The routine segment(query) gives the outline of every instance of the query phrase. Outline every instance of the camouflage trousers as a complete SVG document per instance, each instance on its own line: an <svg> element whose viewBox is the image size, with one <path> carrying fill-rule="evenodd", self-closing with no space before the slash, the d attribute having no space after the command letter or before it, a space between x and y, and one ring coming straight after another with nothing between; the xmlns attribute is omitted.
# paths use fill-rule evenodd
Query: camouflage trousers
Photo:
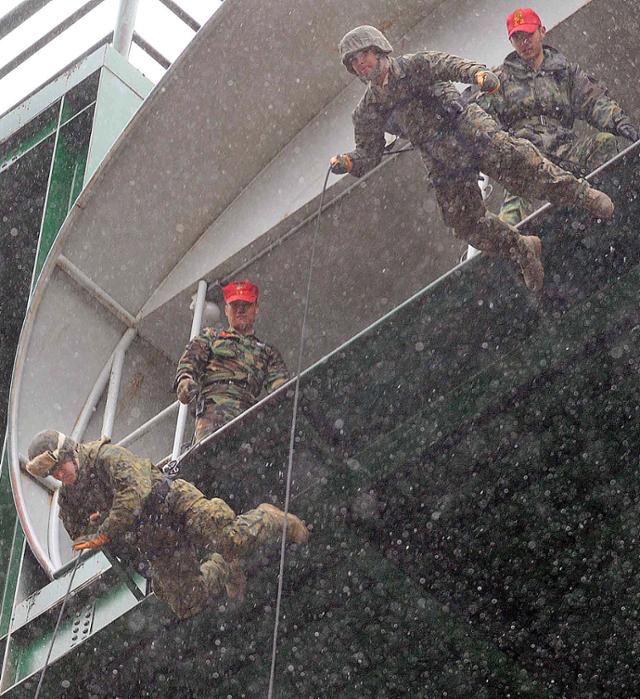
<svg viewBox="0 0 640 699"><path fill-rule="evenodd" d="M196 413L194 439L196 442L211 434L229 421L243 412L247 408L238 401L228 398L221 404L211 401L206 401L202 410Z"/></svg>
<svg viewBox="0 0 640 699"><path fill-rule="evenodd" d="M596 135L570 142L562 145L549 154L550 158L562 164L566 162L567 166L574 165L576 170L581 170L587 173L592 171L616 155L621 150L618 139L610 133L601 132ZM501 220L511 225L515 225L533 212L536 208L534 203L523 197L513 194L507 191L504 197L499 216Z"/></svg>
<svg viewBox="0 0 640 699"><path fill-rule="evenodd" d="M236 574L241 560L250 556L262 546L279 542L281 534L281 524L272 514L259 508L251 510L239 516L220 498L207 499L194 485L179 479L172 483L164 502L154 507L152 512L143 518L139 539L139 547L149 562L153 589L157 597L167 603L179 618L184 619L199 613L214 599L225 592Z"/></svg>
<svg viewBox="0 0 640 699"><path fill-rule="evenodd" d="M513 137L501 129L491 117L482 110L469 107L458 119L458 127L461 137L467 143L472 166L455 169L448 163L434 163L429 153L423 153L424 162L430 170L437 200L446 224L454 230L454 235L488 254L512 258L519 234L517 230L486 209L478 183L479 170L500 182L511 191L534 198L546 199L557 205L572 205L586 196L588 184L547 160L533 144L526 140Z"/></svg>

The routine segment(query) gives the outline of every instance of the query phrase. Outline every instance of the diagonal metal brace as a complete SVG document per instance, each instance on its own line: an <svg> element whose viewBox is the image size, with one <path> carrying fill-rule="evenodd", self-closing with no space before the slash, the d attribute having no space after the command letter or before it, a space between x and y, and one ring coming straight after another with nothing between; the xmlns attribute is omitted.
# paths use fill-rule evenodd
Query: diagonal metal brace
<svg viewBox="0 0 640 699"><path fill-rule="evenodd" d="M146 593L142 591L130 574L128 569L106 548L102 548L101 551L107 559L116 573L119 579L123 582L138 601L142 601L146 597Z"/></svg>

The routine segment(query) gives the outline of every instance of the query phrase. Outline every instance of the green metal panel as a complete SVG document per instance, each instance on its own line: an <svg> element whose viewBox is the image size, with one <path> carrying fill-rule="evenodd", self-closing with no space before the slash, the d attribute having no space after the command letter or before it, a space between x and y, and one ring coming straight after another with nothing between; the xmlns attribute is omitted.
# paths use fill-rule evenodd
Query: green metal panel
<svg viewBox="0 0 640 699"><path fill-rule="evenodd" d="M64 576L54 581L16 606L7 642L8 646L0 693L41 670L52 643L52 662L63 656L129 610L144 595L146 587L144 579L136 574L130 574L130 579L123 583L124 571L113 567L100 552L84 557L74 574L72 566ZM67 593L72 575L73 581L71 593L67 599L66 611L54 640L53 633L61 605Z"/></svg>
<svg viewBox="0 0 640 699"><path fill-rule="evenodd" d="M14 597L16 589L21 557L24 549L24 536L15 511L7 465L7 458L6 449L3 449L0 467L0 560L3 564L0 568L0 590L2 590L2 605L0 609L0 638L5 636L8 630L12 614Z"/></svg>
<svg viewBox="0 0 640 699"><path fill-rule="evenodd" d="M32 122L6 140L1 148L0 172L5 171L5 177L10 177L19 162L22 170L37 165L39 171L44 168L49 174L42 216L35 260L35 280L64 220L90 175L97 166L153 85L118 56L114 57L109 49L104 49L103 57L108 64L75 86L59 101L34 118ZM1 684L5 689L14 677L25 677L42 664L48 650L52 628L45 625L33 644L24 649L20 646L21 611L25 604L19 606L10 641L7 636L14 610L13 604L24 554L24 537L16 515L3 455L2 469L0 473L0 561L6 562L0 568L0 587L3 591L2 607L0 619L0 639L9 644L8 663ZM96 604L89 602L97 614L96 630L131 607L133 583L124 584L112 585ZM70 616L63 624L54 653L65 653L74 643L75 620ZM55 144L45 163L40 156L46 152L38 146L55 137ZM51 593L60 596L60 581L51 584ZM41 620L37 619L24 626L30 633ZM35 599L26 606L29 614L35 614ZM47 595L38 593L39 604L45 603ZM91 143L91 167L86 170ZM5 350L13 352L10 343L5 343ZM31 162L23 158L26 154L31 154Z"/></svg>
<svg viewBox="0 0 640 699"><path fill-rule="evenodd" d="M44 124L34 132L29 133L28 137L13 146L4 153L0 165L0 172L10 167L20 158L55 133L57 125L57 112L54 117L49 122Z"/></svg>
<svg viewBox="0 0 640 699"><path fill-rule="evenodd" d="M91 131L91 124L93 116L93 108L88 108L58 129L56 144L50 177L36 260L34 280L37 279L45 259L55 239L62 224L82 187Z"/></svg>

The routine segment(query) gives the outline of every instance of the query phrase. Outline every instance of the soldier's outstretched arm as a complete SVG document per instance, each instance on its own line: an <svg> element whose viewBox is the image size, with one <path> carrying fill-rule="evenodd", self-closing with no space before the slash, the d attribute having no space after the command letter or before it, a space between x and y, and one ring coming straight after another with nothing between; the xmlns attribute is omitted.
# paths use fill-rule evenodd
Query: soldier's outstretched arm
<svg viewBox="0 0 640 699"><path fill-rule="evenodd" d="M412 78L422 81L427 84L439 81L452 81L470 84L477 82L475 76L480 72L487 72L488 68L483 64L443 52L427 51L414 54L406 58L408 68Z"/></svg>
<svg viewBox="0 0 640 699"><path fill-rule="evenodd" d="M385 144L384 131L385 133L386 116L367 100L367 94L363 98L354 111L352 117L354 128L354 135L356 146L355 150L347 154L351 163L350 173L356 177L361 177L379 164L383 155Z"/></svg>
<svg viewBox="0 0 640 699"><path fill-rule="evenodd" d="M578 66L573 63L571 70L573 85L571 96L573 113L576 117L584 120L595 128L628 138L625 133L620 131L620 126L629 125L633 122L624 112L618 103L608 95L605 86L589 75Z"/></svg>

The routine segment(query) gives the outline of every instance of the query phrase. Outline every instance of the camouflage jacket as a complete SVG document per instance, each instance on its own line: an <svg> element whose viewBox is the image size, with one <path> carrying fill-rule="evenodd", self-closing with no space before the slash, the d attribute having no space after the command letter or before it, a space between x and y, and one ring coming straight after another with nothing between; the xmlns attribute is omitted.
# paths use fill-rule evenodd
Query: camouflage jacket
<svg viewBox="0 0 640 699"><path fill-rule="evenodd" d="M501 89L490 95L477 93L476 102L514 136L527 139L546 153L553 153L555 148L576 138L573 128L575 119L584 120L596 129L616 134L618 125L631 122L618 104L608 96L605 88L582 70L577 64L569 63L566 57L550 46L544 46L544 62L538 70L533 69L514 52L508 55L503 64L495 70L501 81Z"/></svg>
<svg viewBox="0 0 640 699"><path fill-rule="evenodd" d="M77 479L73 485L63 485L60 492L60 516L67 531L72 539L93 532L106 534L110 542L122 541L127 533L134 529L153 486L162 480L162 473L150 460L141 458L121 446L109 444L107 439L77 445L77 459L79 465ZM89 516L95 512L100 513L100 522L97 528L89 523Z"/></svg>
<svg viewBox="0 0 640 699"><path fill-rule="evenodd" d="M385 147L384 131L410 139L413 144L436 161L447 162L451 157L462 156L464 151L451 124L456 115L461 94L450 81L472 83L475 74L487 66L444 53L436 52L421 52L390 59L390 69L387 84L381 88L370 85L355 109L352 116L354 126L356 149L349 154L353 162L352 176L360 177L377 165L380 161Z"/></svg>
<svg viewBox="0 0 640 699"><path fill-rule="evenodd" d="M222 406L230 404L238 407L238 412L251 406L258 400L263 389L268 393L274 391L291 377L280 354L276 349L261 341L254 335L243 335L232 330L218 331L212 328L206 328L203 333L189 342L179 361L174 384L174 390L181 378L188 376L198 383L200 390L199 397L207 401L212 401Z"/></svg>

